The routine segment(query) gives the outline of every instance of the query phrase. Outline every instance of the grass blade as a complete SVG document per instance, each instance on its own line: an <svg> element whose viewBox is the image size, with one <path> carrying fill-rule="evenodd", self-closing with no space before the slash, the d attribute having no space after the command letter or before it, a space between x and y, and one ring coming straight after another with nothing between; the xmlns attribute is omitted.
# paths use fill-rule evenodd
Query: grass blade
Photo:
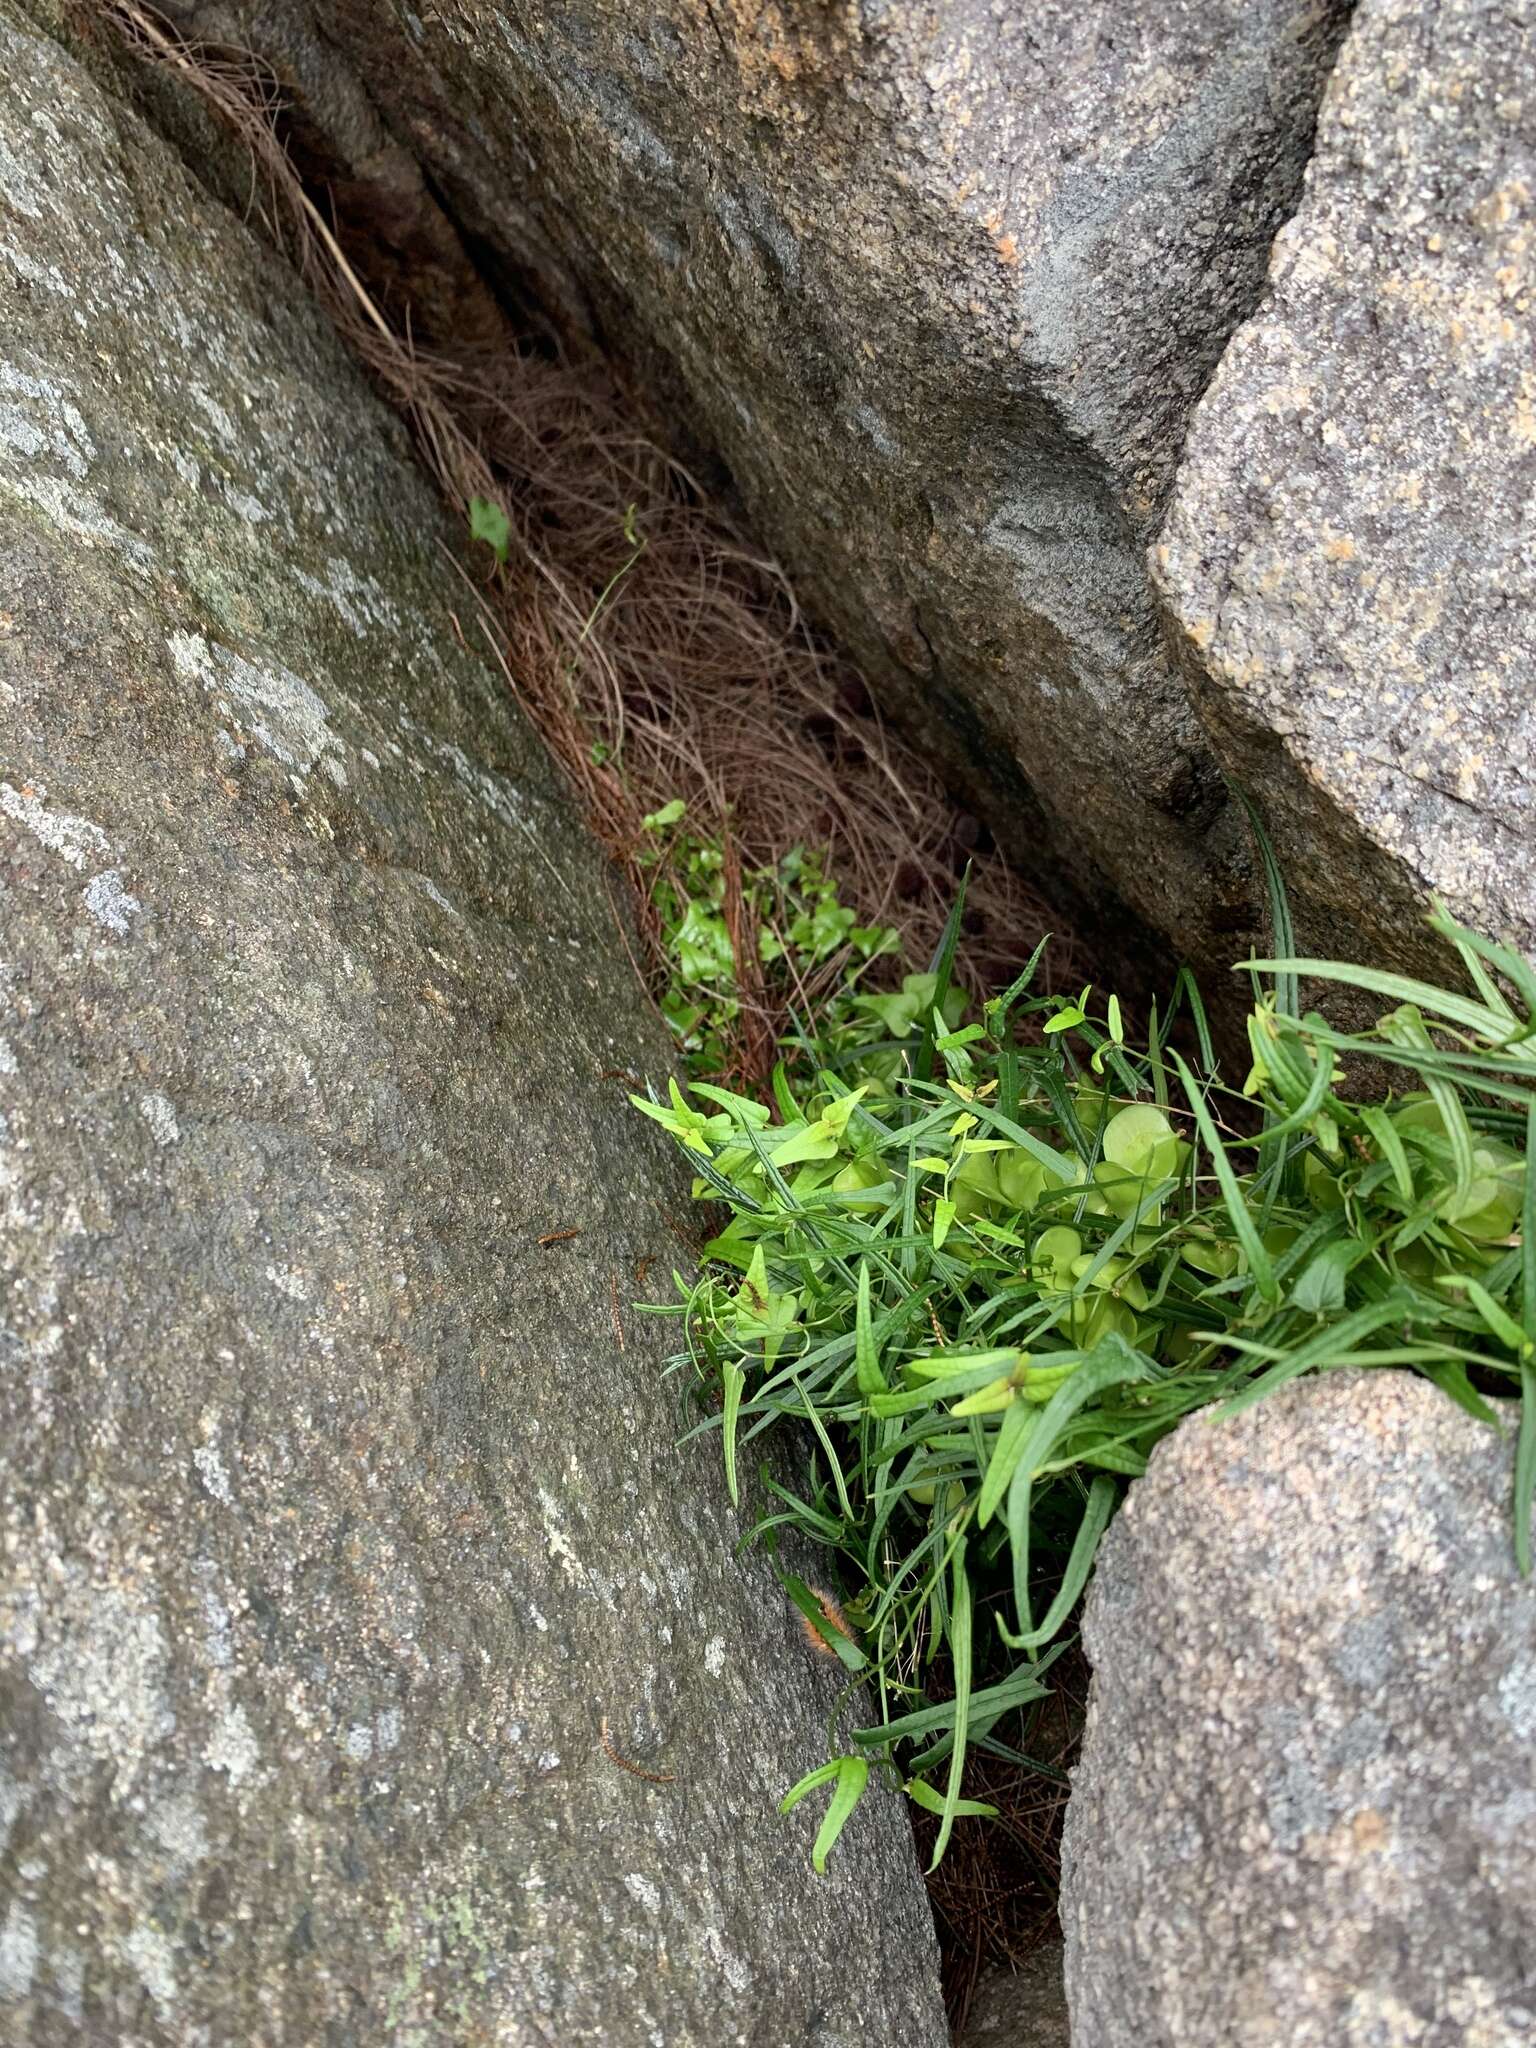
<svg viewBox="0 0 1536 2048"><path fill-rule="evenodd" d="M1411 1204L1415 1198L1414 1179L1405 1148L1395 1127L1385 1112L1375 1104L1362 1108L1361 1117L1378 1150L1390 1166L1397 1190L1405 1202Z"/></svg>
<svg viewBox="0 0 1536 2048"><path fill-rule="evenodd" d="M933 1018L935 1012L942 1014L951 987L953 967L961 929L965 899L970 876L970 866L967 862L929 971L935 976L934 996L923 1025L922 1037L914 1067L916 1079L927 1082L932 1075L936 1036Z"/></svg>
<svg viewBox="0 0 1536 2048"><path fill-rule="evenodd" d="M956 1543L952 1566L953 1580L949 1634L955 1695L954 1706L953 1743L939 1831L929 1869L936 1870L947 1847L959 1803L967 1748L967 1734L970 1706L972 1659L972 1594L969 1574L966 1568L966 1539L962 1535Z"/></svg>
<svg viewBox="0 0 1536 2048"><path fill-rule="evenodd" d="M723 1396L723 1442L725 1473L729 1497L733 1507L739 1506L737 1470L737 1426L745 1376L741 1368L733 1362L727 1361L722 1368Z"/></svg>
<svg viewBox="0 0 1536 2048"><path fill-rule="evenodd" d="M1312 1368L1349 1364L1356 1341L1403 1317L1406 1300L1399 1294L1361 1308L1284 1356L1244 1390L1214 1410L1211 1419L1218 1421L1240 1414L1280 1386Z"/></svg>
<svg viewBox="0 0 1536 2048"><path fill-rule="evenodd" d="M1031 1430L1033 1415L1027 1404L1017 1397L1011 1406L1005 1410L987 1466L977 1505L977 1526L984 1529L988 1524L1010 1482Z"/></svg>
<svg viewBox="0 0 1536 2048"><path fill-rule="evenodd" d="M999 1634L1011 1650L1032 1649L1051 1641L1075 1607L1091 1569L1100 1540L1114 1506L1118 1490L1114 1480L1105 1474L1094 1477L1060 1588L1039 1627L1030 1627L1026 1619L1024 1630L1016 1636L1001 1617L996 1618ZM1020 1618L1024 1618L1028 1609L1019 1607Z"/></svg>
<svg viewBox="0 0 1536 2048"><path fill-rule="evenodd" d="M1441 1016L1469 1032L1501 1043L1508 1034L1508 1022L1485 1004L1401 975L1356 965L1306 957L1256 960L1247 964L1260 971L1291 972L1299 976L1352 986L1383 996L1396 1005L1408 1005Z"/></svg>
<svg viewBox="0 0 1536 2048"><path fill-rule="evenodd" d="M1195 1116L1200 1135L1216 1172L1229 1220L1247 1258L1249 1269L1262 1297L1273 1304L1280 1298L1271 1260L1261 1240L1202 1092L1181 1055L1174 1051L1171 1055Z"/></svg>
<svg viewBox="0 0 1536 2048"><path fill-rule="evenodd" d="M860 1260L856 1310L855 1354L857 1383L860 1393L865 1396L882 1395L889 1391L880 1366L879 1355L871 1320L870 1278L867 1260Z"/></svg>
<svg viewBox="0 0 1536 2048"><path fill-rule="evenodd" d="M1526 1168L1522 1202L1521 1246L1522 1323L1526 1341L1536 1347L1536 1099L1528 1107L1526 1124L1525 1147Z"/></svg>
<svg viewBox="0 0 1536 2048"><path fill-rule="evenodd" d="M1521 1360L1521 1415L1514 1469L1515 1544L1518 1568L1527 1577L1532 1570L1532 1527L1533 1499L1536 1495L1536 1339L1536 1100L1528 1110L1526 1132L1526 1170L1522 1204L1521 1243L1522 1330L1525 1339Z"/></svg>
<svg viewBox="0 0 1536 2048"><path fill-rule="evenodd" d="M1515 1548L1518 1570L1529 1578L1532 1568L1532 1519L1533 1497L1536 1493L1536 1367L1524 1361L1521 1367L1521 1412L1514 1468Z"/></svg>
<svg viewBox="0 0 1536 2048"><path fill-rule="evenodd" d="M1246 811L1265 874L1276 954L1283 958L1294 953L1295 939L1288 897L1273 845L1255 803L1241 786L1234 785ZM1276 1004L1280 1013L1294 1019L1299 1017L1299 979L1294 969L1283 967L1276 970Z"/></svg>

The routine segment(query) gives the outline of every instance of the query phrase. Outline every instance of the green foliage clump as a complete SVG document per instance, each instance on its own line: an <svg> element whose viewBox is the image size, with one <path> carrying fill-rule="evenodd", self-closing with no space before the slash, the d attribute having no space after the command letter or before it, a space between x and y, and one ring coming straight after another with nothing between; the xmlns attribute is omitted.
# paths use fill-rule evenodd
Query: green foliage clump
<svg viewBox="0 0 1536 2048"><path fill-rule="evenodd" d="M689 1074L716 1077L734 1067L745 1005L756 1001L777 1013L803 991L814 990L820 1032L842 1035L862 1013L858 991L863 970L874 959L898 951L900 938L892 926L864 926L841 898L820 854L796 845L774 867L750 869L741 876L737 929L750 953L746 963L739 962L732 936L726 854L718 838L693 830L683 801L676 798L643 820L650 842L640 855L641 864L654 870L650 901L660 923L662 950L669 970L660 1008L679 1041Z"/></svg>
<svg viewBox="0 0 1536 2048"><path fill-rule="evenodd" d="M785 1803L831 1783L818 1869L877 1763L894 1771L916 1802L940 1814L935 1864L950 1840L969 1750L1016 1758L1020 1711L1043 1696L1114 1504L1160 1438L1195 1409L1229 1416L1300 1374L1341 1366L1415 1368L1482 1420L1503 1426L1499 1393L1521 1397L1514 1530L1527 1570L1536 1454L1536 1040L1536 977L1523 959L1436 916L1468 972L1468 995L1338 963L1292 958L1252 963L1251 1072L1242 1091L1222 1083L1195 985L1182 974L1173 1007L1130 1044L1118 1002L1034 994L1036 964L974 1014L950 981L959 906L933 970L893 995L850 995L761 1102L706 1082L636 1105L677 1138L696 1170L695 1193L726 1212L697 1277L678 1280L679 1366L695 1376L735 1500L744 1463L755 1456L767 1505L751 1535L788 1531L825 1554L847 1630L828 1625L821 1595L791 1574L785 1584L820 1640L875 1701L871 1724L842 1739ZM1301 977L1346 983L1387 1005L1374 1027L1351 1033L1297 1007ZM1360 1055L1394 1080L1376 1100L1345 1087ZM806 1450L802 1467L761 1455L786 1424Z"/></svg>

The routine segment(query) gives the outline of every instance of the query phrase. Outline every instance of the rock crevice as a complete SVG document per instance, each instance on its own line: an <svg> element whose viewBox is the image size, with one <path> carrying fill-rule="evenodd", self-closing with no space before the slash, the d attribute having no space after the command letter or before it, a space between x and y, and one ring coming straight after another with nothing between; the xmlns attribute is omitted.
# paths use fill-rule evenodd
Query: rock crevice
<svg viewBox="0 0 1536 2048"><path fill-rule="evenodd" d="M474 244L538 275L548 301L587 322L696 447L722 459L749 516L810 601L1013 851L1083 900L1123 902L1197 958L1225 960L1253 908L1244 852L1204 728L1166 648L1143 557L1167 496L1187 421L1230 335L1257 302L1272 236L1295 202L1317 102L1349 10L1342 0L1152 8L1037 6L715 8L674 0L638 19L618 0L553 10L519 0L479 0L421 20L354 0L253 7L231 3L189 18L283 50L309 40L340 51L401 144L426 168ZM345 113L315 75L305 116L344 139ZM317 67L288 60L300 89Z"/></svg>

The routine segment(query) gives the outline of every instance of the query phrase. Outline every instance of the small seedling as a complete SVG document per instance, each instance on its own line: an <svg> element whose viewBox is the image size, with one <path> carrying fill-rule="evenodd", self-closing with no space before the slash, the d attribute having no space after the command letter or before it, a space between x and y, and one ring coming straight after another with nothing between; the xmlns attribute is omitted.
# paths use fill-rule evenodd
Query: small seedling
<svg viewBox="0 0 1536 2048"><path fill-rule="evenodd" d="M511 528L507 514L499 504L477 496L469 501L469 526L472 539L483 542L490 547L499 564L505 565L508 560Z"/></svg>

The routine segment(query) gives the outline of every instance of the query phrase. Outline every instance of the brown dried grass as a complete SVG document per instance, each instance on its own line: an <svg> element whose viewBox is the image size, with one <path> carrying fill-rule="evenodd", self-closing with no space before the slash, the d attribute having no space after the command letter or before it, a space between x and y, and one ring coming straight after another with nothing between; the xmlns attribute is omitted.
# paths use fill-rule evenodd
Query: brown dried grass
<svg viewBox="0 0 1536 2048"><path fill-rule="evenodd" d="M728 848L729 909L740 932L740 876L800 845L819 848L863 922L896 925L911 965L930 956L968 859L965 969L978 984L1006 975L1050 926L1045 905L993 852L918 754L886 726L863 678L810 628L779 568L747 544L682 467L635 427L607 373L534 343L474 361L423 350L381 310L285 151L280 87L251 53L190 44L140 0L94 0L137 54L177 75L247 149L253 169L252 204L307 278L340 333L408 425L459 522L476 496L502 506L512 527L507 565L494 569L487 549L470 571L479 633L582 804L597 837L630 877L652 970L662 971L650 898L656 871L638 864L645 813L681 795L696 827ZM767 989L744 932L737 950L744 1011L737 1070L760 1078L780 1024L783 992ZM1066 944L1056 945L1055 969L1069 971Z"/></svg>

